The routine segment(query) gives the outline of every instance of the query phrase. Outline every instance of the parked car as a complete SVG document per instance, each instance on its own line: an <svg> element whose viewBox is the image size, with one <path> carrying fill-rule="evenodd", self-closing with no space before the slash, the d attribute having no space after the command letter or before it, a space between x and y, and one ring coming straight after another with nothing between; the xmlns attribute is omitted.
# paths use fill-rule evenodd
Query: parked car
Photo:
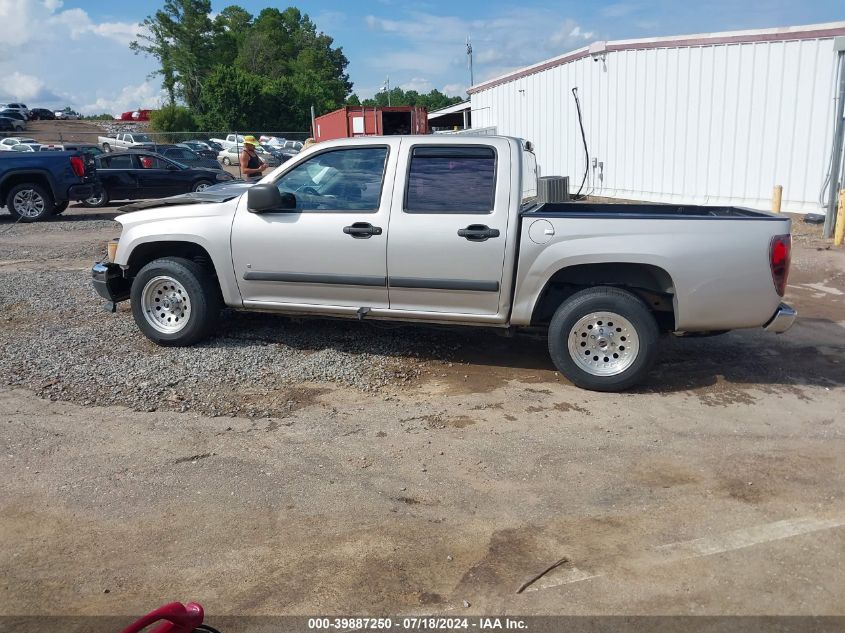
<svg viewBox="0 0 845 633"><path fill-rule="evenodd" d="M81 115L69 108L65 108L64 110L58 110L54 112L55 118L59 120L77 120L81 118Z"/></svg>
<svg viewBox="0 0 845 633"><path fill-rule="evenodd" d="M11 147L11 151L18 152L35 152L40 151L41 145L36 143L30 144L16 144Z"/></svg>
<svg viewBox="0 0 845 633"><path fill-rule="evenodd" d="M218 170L222 169L221 165L216 159L216 153L213 158L203 157L187 147L181 147L177 145L156 145L155 152L167 158L185 165L193 167L204 167Z"/></svg>
<svg viewBox="0 0 845 633"><path fill-rule="evenodd" d="M30 112L26 105L22 103L6 103L4 104L0 104L0 112L5 111L13 111L18 113L22 115L25 121L31 118Z"/></svg>
<svg viewBox="0 0 845 633"><path fill-rule="evenodd" d="M22 137L8 137L0 141L0 151L10 151L12 147L13 147L19 144L35 144L39 143L35 139Z"/></svg>
<svg viewBox="0 0 845 633"><path fill-rule="evenodd" d="M13 132L17 129L12 119L5 117L0 116L0 133Z"/></svg>
<svg viewBox="0 0 845 633"><path fill-rule="evenodd" d="M141 133L119 133L109 136L98 136L98 143L104 152L119 151L129 149L140 149L153 150L155 147L155 142L148 135Z"/></svg>
<svg viewBox="0 0 845 633"><path fill-rule="evenodd" d="M704 333L755 327L782 333L793 324L797 313L783 302L791 249L789 218L742 208L682 205L567 203L536 204L537 162L527 143L510 137L422 136L353 137L321 143L319 151L303 153L241 194L221 202L169 199L166 208L121 216L123 230L112 259L92 267L95 289L112 304L128 299L141 333L160 345L191 345L212 333L222 303L232 308L367 319L463 324L503 328L546 327L550 356L559 371L580 388L618 392L643 380L654 362L661 332Z"/></svg>
<svg viewBox="0 0 845 633"><path fill-rule="evenodd" d="M224 149L222 145L210 139L201 139L200 142L204 143L217 153L218 153Z"/></svg>
<svg viewBox="0 0 845 633"><path fill-rule="evenodd" d="M261 143L260 148L278 160L279 164L282 164L294 157L296 155L289 150L285 150L279 147Z"/></svg>
<svg viewBox="0 0 845 633"><path fill-rule="evenodd" d="M18 111L14 110L10 110L0 110L0 116L8 118L14 121L13 125L14 125L16 129L22 130L26 129L27 125L27 118L22 114Z"/></svg>
<svg viewBox="0 0 845 633"><path fill-rule="evenodd" d="M44 108L33 108L30 113L30 118L34 120L55 120L55 112Z"/></svg>
<svg viewBox="0 0 845 633"><path fill-rule="evenodd" d="M238 147L239 148L243 146L244 139L244 135L228 134L225 139L209 139L213 142L219 145L222 149L226 149Z"/></svg>
<svg viewBox="0 0 845 633"><path fill-rule="evenodd" d="M13 217L23 222L34 222L62 212L67 208L69 201L92 196L98 192L99 186L94 169L87 166L82 156L71 152L1 152L0 157L0 198Z"/></svg>
<svg viewBox="0 0 845 633"><path fill-rule="evenodd" d="M86 207L103 207L111 201L147 198L159 198L203 190L216 183L234 180L233 176L222 170L196 167L189 167L163 157L152 152L133 151L104 154L95 158L96 172L103 191L82 200Z"/></svg>
<svg viewBox="0 0 845 633"><path fill-rule="evenodd" d="M203 158L209 158L216 161L219 150L214 150L206 142L191 140L190 140L177 144L177 147L185 147L191 150Z"/></svg>
<svg viewBox="0 0 845 633"><path fill-rule="evenodd" d="M224 165L238 165L240 152L243 151L243 146L237 147L233 146L224 150L218 154L218 161ZM261 160L267 163L269 167L276 167L280 165L282 161L259 146L255 148L257 153Z"/></svg>

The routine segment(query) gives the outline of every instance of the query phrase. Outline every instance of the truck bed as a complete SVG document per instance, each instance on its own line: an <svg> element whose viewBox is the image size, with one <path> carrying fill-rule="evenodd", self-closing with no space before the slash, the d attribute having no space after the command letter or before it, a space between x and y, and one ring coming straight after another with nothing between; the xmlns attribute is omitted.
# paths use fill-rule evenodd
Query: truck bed
<svg viewBox="0 0 845 633"><path fill-rule="evenodd" d="M684 219L688 218L701 219L759 219L778 220L783 218L773 214L741 207L722 206L680 205L645 203L625 204L617 203L569 202L561 203L544 203L526 209L522 215L526 217L596 218L655 219Z"/></svg>

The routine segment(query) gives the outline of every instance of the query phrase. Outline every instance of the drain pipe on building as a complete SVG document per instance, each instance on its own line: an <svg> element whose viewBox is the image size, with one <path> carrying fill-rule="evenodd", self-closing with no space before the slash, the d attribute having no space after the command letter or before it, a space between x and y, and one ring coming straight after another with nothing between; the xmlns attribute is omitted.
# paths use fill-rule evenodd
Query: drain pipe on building
<svg viewBox="0 0 845 633"><path fill-rule="evenodd" d="M824 238L832 238L836 219L839 189L845 184L845 164L842 160L843 148L843 136L845 136L845 37L839 36L834 39L834 49L838 56L839 77L838 76L835 106L837 116L834 130L830 178L827 202L827 209L824 226ZM845 210L840 209L840 213L845 213Z"/></svg>

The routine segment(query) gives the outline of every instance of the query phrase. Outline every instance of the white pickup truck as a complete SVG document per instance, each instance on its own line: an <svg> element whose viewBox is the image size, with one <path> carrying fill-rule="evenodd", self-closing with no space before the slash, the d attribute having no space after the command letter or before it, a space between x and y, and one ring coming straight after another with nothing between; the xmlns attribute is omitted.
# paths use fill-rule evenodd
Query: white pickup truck
<svg viewBox="0 0 845 633"><path fill-rule="evenodd" d="M244 140L244 136L239 134L228 134L225 139L213 138L209 140L216 143L223 147L223 149L230 149L236 147L242 147Z"/></svg>
<svg viewBox="0 0 845 633"><path fill-rule="evenodd" d="M138 149L154 150L155 146L155 142L148 136L142 133L118 133L112 136L98 136L98 143L105 152L109 152L117 150Z"/></svg>
<svg viewBox="0 0 845 633"><path fill-rule="evenodd" d="M391 136L345 139L322 143L306 149L256 184L142 203L118 220L124 226L119 241L109 243L109 258L93 267L94 286L112 311L116 302L130 299L135 322L145 335L160 345L190 345L211 334L221 307L279 313L511 328L545 327L551 356L558 369L578 387L617 392L643 380L653 361L661 332L708 333L755 326L781 333L790 327L797 313L781 301L786 286L791 246L789 218L741 208L644 204L536 203L536 161L528 143L508 137Z"/></svg>

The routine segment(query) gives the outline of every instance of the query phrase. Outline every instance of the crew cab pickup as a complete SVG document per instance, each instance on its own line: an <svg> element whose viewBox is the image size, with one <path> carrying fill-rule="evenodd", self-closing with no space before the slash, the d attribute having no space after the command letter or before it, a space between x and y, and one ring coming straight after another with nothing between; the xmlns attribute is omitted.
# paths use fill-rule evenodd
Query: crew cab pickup
<svg viewBox="0 0 845 633"><path fill-rule="evenodd" d="M84 199L99 193L101 189L93 165L78 151L51 151L47 152L0 152L0 201L17 221L34 222L65 211L71 200Z"/></svg>
<svg viewBox="0 0 845 633"><path fill-rule="evenodd" d="M127 149L138 149L155 150L155 143L150 137L145 134L137 133L119 133L112 136L98 136L98 143L105 152L126 150Z"/></svg>
<svg viewBox="0 0 845 633"><path fill-rule="evenodd" d="M224 149L229 149L242 146L244 141L244 136L239 134L228 134L225 139L215 138L210 139L211 141L216 143L220 145Z"/></svg>
<svg viewBox="0 0 845 633"><path fill-rule="evenodd" d="M536 161L528 143L509 137L388 136L335 140L310 147L251 187L205 192L148 203L152 207L123 215L121 238L109 245L110 257L92 268L94 287L110 304L129 299L136 324L145 335L160 345L190 345L211 334L222 303L232 308L292 314L511 328L545 327L551 359L576 386L613 392L633 386L649 372L661 332L704 333L759 326L778 333L789 328L797 314L782 301L788 273L791 243L789 218L741 208L644 204L537 203Z"/></svg>

